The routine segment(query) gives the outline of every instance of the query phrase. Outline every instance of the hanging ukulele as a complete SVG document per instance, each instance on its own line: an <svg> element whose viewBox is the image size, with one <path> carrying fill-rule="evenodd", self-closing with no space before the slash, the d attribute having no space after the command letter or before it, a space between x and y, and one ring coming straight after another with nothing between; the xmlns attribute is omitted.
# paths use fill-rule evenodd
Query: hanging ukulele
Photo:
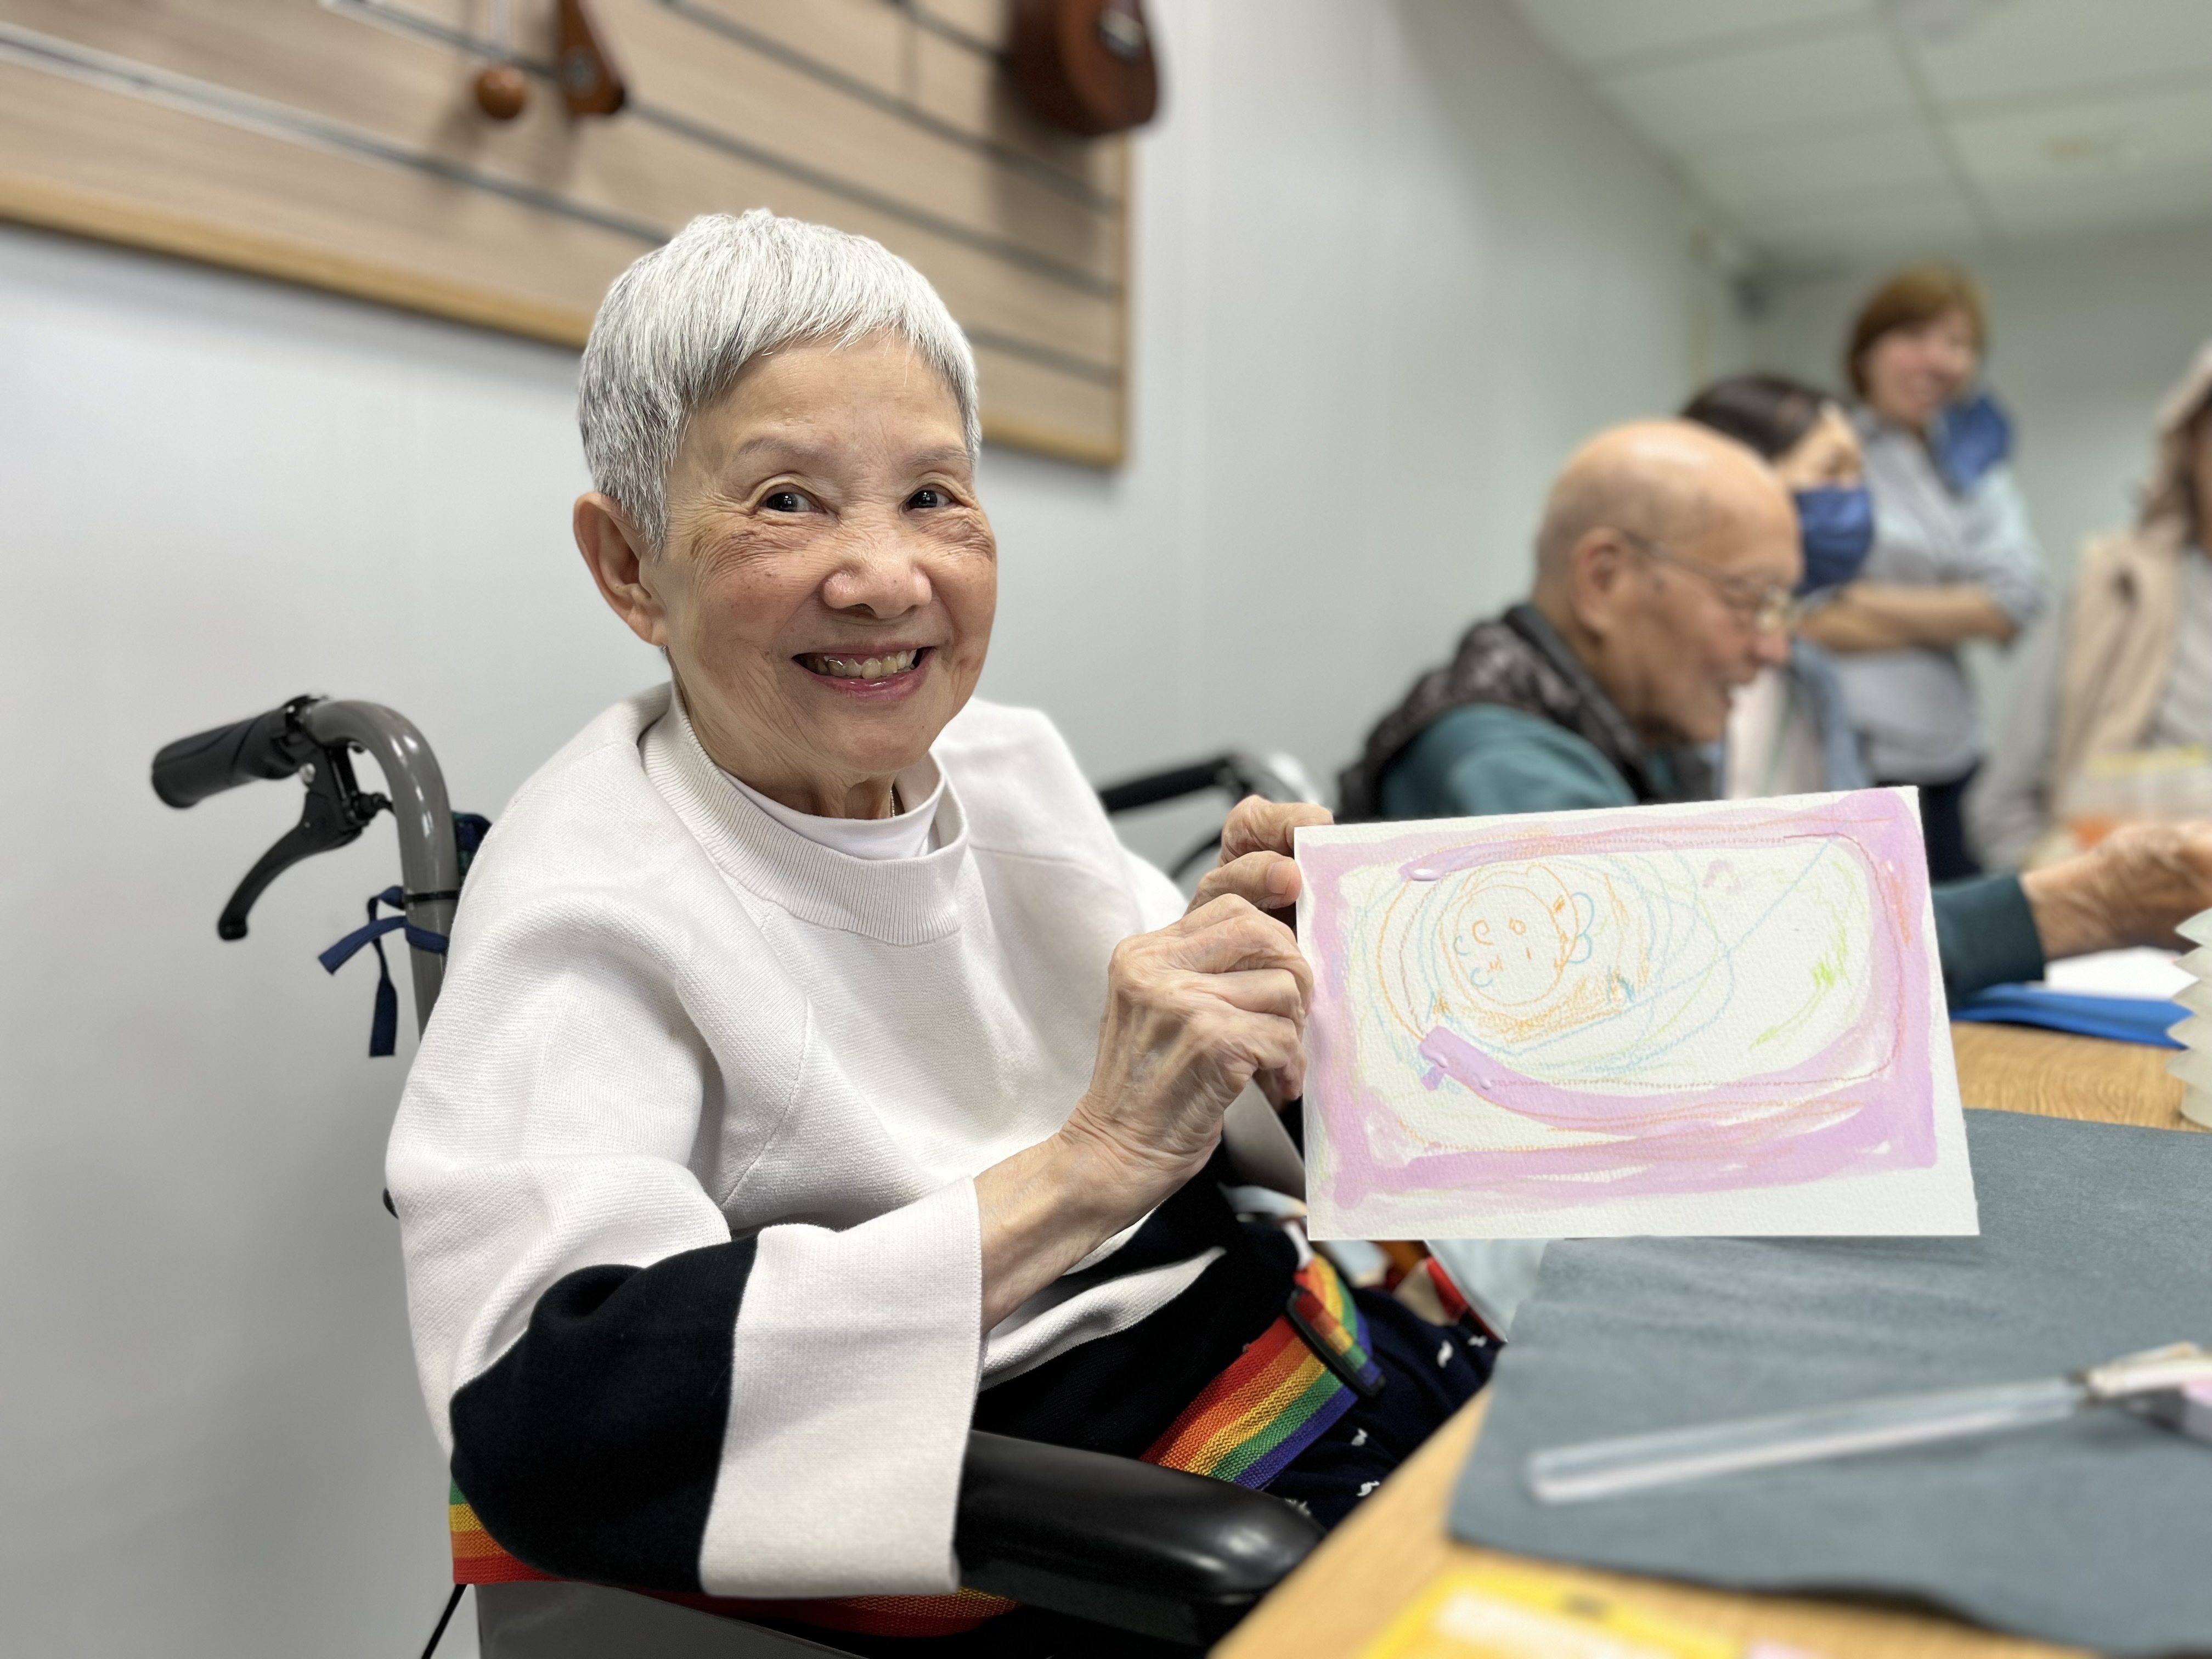
<svg viewBox="0 0 2212 1659"><path fill-rule="evenodd" d="M1141 0L1015 0L1010 52L1014 81L1032 108L1047 120L1084 136L1098 136L1137 127L1153 118L1158 103L1158 70L1152 33L1144 17Z"/></svg>

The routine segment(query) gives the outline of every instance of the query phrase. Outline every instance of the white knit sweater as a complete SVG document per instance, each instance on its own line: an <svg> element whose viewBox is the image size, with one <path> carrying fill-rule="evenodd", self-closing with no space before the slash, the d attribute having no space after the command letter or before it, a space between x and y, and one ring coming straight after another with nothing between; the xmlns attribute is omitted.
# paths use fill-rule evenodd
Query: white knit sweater
<svg viewBox="0 0 2212 1659"><path fill-rule="evenodd" d="M1162 874L1123 851L1060 737L1041 714L973 702L933 748L946 781L930 853L873 862L819 846L769 817L712 764L665 686L623 702L594 720L519 792L471 867L440 1002L410 1078L391 1143L387 1177L402 1224L418 1368L432 1418L461 1486L495 1537L537 1566L566 1576L747 1596L950 1589L954 1499L976 1391L1139 1323L1184 1295L1224 1252L1219 1245L1119 1273L1099 1269L1127 1233L988 1336L981 1326L976 1173L1055 1131L1090 1080L1112 945L1178 915L1182 899ZM1248 1096L1238 1127L1254 1145L1282 1133Z"/></svg>

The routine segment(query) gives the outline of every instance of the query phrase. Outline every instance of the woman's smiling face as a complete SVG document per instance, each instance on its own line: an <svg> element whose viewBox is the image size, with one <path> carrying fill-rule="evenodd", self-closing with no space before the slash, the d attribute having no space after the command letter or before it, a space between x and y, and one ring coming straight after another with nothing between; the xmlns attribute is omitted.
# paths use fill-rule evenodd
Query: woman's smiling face
<svg viewBox="0 0 2212 1659"><path fill-rule="evenodd" d="M1924 432L1938 413L1968 390L1978 368L1981 347L1973 318L1955 306L1920 325L1895 328L1880 336L1868 347L1863 362L1867 402L1881 416L1915 432Z"/></svg>
<svg viewBox="0 0 2212 1659"><path fill-rule="evenodd" d="M690 419L666 483L670 520L663 550L636 561L631 582L608 564L607 533L619 524L605 496L588 495L577 504L578 538L611 605L649 642L665 646L702 745L723 768L782 804L820 816L877 817L889 811L891 777L917 763L972 693L983 665L995 608L995 542L976 496L957 403L942 379L900 338L876 336L848 346L802 345L756 358L727 392Z"/></svg>

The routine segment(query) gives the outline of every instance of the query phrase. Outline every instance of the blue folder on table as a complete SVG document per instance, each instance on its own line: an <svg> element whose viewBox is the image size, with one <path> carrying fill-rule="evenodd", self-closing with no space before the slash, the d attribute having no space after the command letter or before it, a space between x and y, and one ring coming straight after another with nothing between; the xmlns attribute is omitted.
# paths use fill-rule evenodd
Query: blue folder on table
<svg viewBox="0 0 2212 1659"><path fill-rule="evenodd" d="M2184 1046L2167 1034L2171 1027L2189 1017L2189 1010L2172 1000L2057 992L2036 985L2016 983L1992 987L1953 1006L1950 1017L1955 1021L2020 1024L2081 1035L2172 1048Z"/></svg>

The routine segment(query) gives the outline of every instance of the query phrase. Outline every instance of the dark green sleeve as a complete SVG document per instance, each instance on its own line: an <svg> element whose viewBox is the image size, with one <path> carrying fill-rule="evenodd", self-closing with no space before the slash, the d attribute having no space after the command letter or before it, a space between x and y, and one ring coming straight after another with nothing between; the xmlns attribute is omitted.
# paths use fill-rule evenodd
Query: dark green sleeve
<svg viewBox="0 0 2212 1659"><path fill-rule="evenodd" d="M2000 873L1933 885L1931 891L1936 931L1948 1000L1954 1003L1992 985L2041 979L2046 963L2033 917L2017 875Z"/></svg>
<svg viewBox="0 0 2212 1659"><path fill-rule="evenodd" d="M1384 817L1391 818L1501 815L1634 805L1634 794L1619 774L1589 743L1538 717L1501 707L1478 705L1454 710L1431 725L1383 775L1381 794Z"/></svg>

